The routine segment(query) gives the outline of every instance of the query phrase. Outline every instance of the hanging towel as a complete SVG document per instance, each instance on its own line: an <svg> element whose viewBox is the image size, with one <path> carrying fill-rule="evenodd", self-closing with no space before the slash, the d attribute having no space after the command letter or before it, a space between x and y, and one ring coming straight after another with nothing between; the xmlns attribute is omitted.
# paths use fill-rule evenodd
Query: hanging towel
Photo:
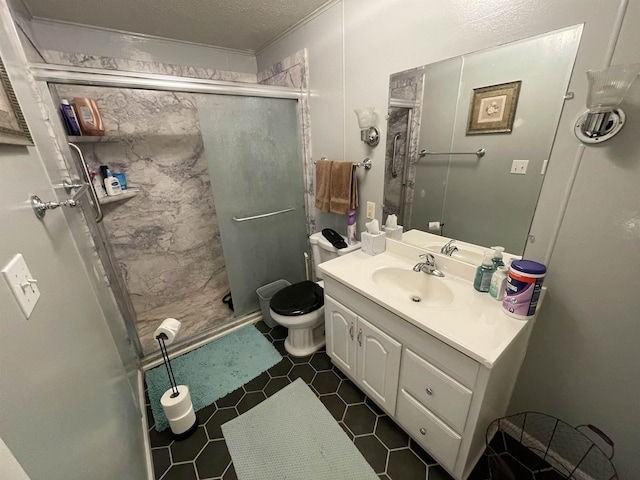
<svg viewBox="0 0 640 480"><path fill-rule="evenodd" d="M316 162L316 178L315 201L315 207L319 209L323 212L329 212L330 202L330 195L331 173L333 162L331 161L321 160Z"/></svg>
<svg viewBox="0 0 640 480"><path fill-rule="evenodd" d="M334 162L331 171L330 194L330 206L329 211L334 213L347 214L350 209L355 209L358 204L357 181L357 177L355 173L355 166L350 162Z"/></svg>

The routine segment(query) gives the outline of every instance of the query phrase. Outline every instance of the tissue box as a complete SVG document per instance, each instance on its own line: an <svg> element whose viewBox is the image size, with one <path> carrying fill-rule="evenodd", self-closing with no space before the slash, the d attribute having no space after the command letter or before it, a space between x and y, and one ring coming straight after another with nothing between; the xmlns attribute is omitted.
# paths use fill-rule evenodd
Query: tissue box
<svg viewBox="0 0 640 480"><path fill-rule="evenodd" d="M376 255L381 253L385 251L386 247L386 237L384 231L377 234L373 234L366 232L361 232L361 248L363 252L372 255Z"/></svg>
<svg viewBox="0 0 640 480"><path fill-rule="evenodd" d="M384 227L384 232L385 230L386 237L395 240L402 240L403 228L404 227L400 225L396 227Z"/></svg>

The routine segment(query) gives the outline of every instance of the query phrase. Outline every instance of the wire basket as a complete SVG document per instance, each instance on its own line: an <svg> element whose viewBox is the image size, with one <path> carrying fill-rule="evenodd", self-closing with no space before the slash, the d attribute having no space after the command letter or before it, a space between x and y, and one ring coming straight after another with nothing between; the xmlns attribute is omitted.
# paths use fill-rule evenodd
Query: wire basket
<svg viewBox="0 0 640 480"><path fill-rule="evenodd" d="M489 426L486 433L486 438L491 480L520 480L524 478L538 478L536 472L546 472L545 478L561 478L575 480L618 480L619 478L611 460L614 454L614 442L594 425L581 425L574 427L554 417L538 412L524 412L495 420ZM604 445L604 449L597 444Z"/></svg>

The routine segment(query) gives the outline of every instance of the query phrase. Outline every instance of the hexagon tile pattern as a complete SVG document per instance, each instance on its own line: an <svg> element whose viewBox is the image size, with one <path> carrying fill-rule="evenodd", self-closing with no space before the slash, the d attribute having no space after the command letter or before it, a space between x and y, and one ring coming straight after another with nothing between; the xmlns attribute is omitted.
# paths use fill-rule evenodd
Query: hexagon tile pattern
<svg viewBox="0 0 640 480"><path fill-rule="evenodd" d="M199 426L194 435L182 441L173 441L169 429L159 433L155 430L148 397L145 392L149 425L149 437L156 480L237 480L236 474L221 429L221 425L247 411L295 380L300 377L307 383L340 425L381 479L392 480L452 480L448 474L378 407L333 365L324 349L308 357L302 358L291 357L284 349L285 328L278 326L271 329L261 320L256 326L283 356L283 360L242 387L196 413ZM483 457L468 480L485 480L489 478L487 456ZM536 478L526 467L520 465L528 474L527 478Z"/></svg>

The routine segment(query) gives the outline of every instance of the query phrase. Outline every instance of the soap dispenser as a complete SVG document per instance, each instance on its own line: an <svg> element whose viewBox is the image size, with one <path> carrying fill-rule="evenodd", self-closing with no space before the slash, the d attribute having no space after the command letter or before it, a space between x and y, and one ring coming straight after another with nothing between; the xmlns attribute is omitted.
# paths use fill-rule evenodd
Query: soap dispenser
<svg viewBox="0 0 640 480"><path fill-rule="evenodd" d="M493 251L486 251L481 265L477 268L475 277L474 282L474 287L476 291L483 292L488 292L490 287L491 278L495 270L493 264Z"/></svg>
<svg viewBox="0 0 640 480"><path fill-rule="evenodd" d="M494 246L490 248L493 250L493 255L492 259L494 270L501 266L504 266L503 255L505 248L501 246Z"/></svg>

